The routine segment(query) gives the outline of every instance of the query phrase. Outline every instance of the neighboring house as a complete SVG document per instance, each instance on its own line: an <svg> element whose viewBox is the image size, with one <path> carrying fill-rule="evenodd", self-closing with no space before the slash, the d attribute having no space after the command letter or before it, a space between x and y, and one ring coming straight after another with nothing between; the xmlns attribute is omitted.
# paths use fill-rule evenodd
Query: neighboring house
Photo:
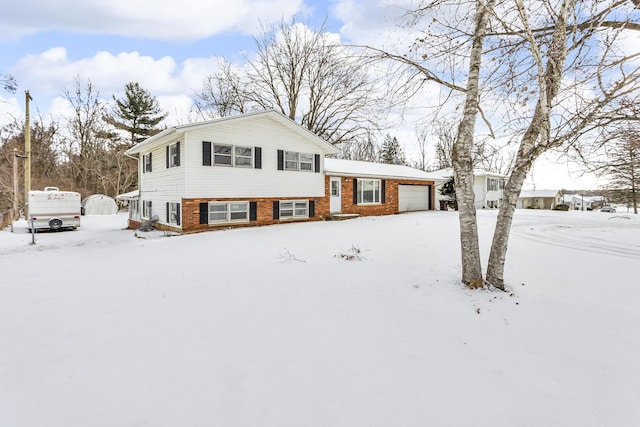
<svg viewBox="0 0 640 427"><path fill-rule="evenodd" d="M540 209L554 209L557 205L561 204L563 199L560 190L523 190L520 194L516 206L517 208Z"/></svg>
<svg viewBox="0 0 640 427"><path fill-rule="evenodd" d="M598 208L604 205L604 197L600 196L585 196L581 194L564 194L561 199L565 204L569 205L571 210L593 210L594 208Z"/></svg>
<svg viewBox="0 0 640 427"><path fill-rule="evenodd" d="M491 208L498 208L502 202L504 186L507 178L506 175L490 172L480 169L474 169L474 189L475 197L474 204L476 209ZM438 209L442 209L449 197L439 194L443 183L450 179L453 175L453 168L446 168L430 173L437 179L439 183L436 187L435 192L436 205Z"/></svg>
<svg viewBox="0 0 640 427"><path fill-rule="evenodd" d="M336 159L325 159L325 169L327 188L330 200L330 214L381 215L412 211L433 210L435 203L435 183L442 180L432 174L407 166Z"/></svg>
<svg viewBox="0 0 640 427"><path fill-rule="evenodd" d="M274 224L288 222L326 219L333 213L353 213L361 215L381 215L413 210L433 209L434 180L427 173L403 166L375 164L324 158L338 152L336 148L275 110L216 119L194 124L172 127L144 141L127 151L127 155L139 157L139 193L136 201L135 193L126 195L130 203L129 226L133 228L148 220L155 220L157 228L183 232L194 232L224 227Z"/></svg>

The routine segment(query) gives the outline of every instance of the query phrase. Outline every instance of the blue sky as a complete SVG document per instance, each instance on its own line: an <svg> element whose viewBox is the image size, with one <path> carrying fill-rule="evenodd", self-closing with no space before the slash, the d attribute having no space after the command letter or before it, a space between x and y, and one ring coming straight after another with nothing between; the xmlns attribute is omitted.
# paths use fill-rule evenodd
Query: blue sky
<svg viewBox="0 0 640 427"><path fill-rule="evenodd" d="M224 57L232 62L241 63L254 51L253 36L259 34L260 27L294 16L314 28L327 20L327 29L347 42L368 43L381 28L393 21L385 18L390 12L397 14L397 8L387 7L385 0L239 0L232 2L204 0L171 0L159 3L151 0L47 0L24 0L4 5L0 20L0 74L11 73L17 80L19 88L15 95L0 92L0 123L6 122L7 114L21 116L23 109L24 90L30 90L36 110L44 116L57 116L64 107L60 95L64 88L73 88L75 76L91 81L104 97L109 98L121 90L128 81L136 81L156 95L173 120L182 121L180 115L188 109L189 97L200 88L205 76L215 73L219 58Z"/></svg>
<svg viewBox="0 0 640 427"><path fill-rule="evenodd" d="M0 91L0 125L24 116L24 91L28 89L33 98L32 111L45 119L65 117L70 108L61 96L64 88L73 89L76 75L84 82L89 80L105 99L120 95L126 83L136 80L158 98L164 110L169 113L168 124L186 123L193 94L201 89L203 78L214 73L221 57L240 64L255 51L252 36L258 35L261 24L266 25L294 15L313 28L327 20L327 31L337 35L343 43L368 44L377 46L393 44L390 32L397 28L397 18L402 12L402 5L412 5L412 0L237 0L232 2L216 0L167 0L159 3L155 0L22 0L3 5L0 21L0 74L11 73L18 80L18 91L13 95ZM537 188L562 186L566 188L596 186L593 178L581 179L576 171L569 173L565 165L539 162L534 176ZM420 113L404 112L395 130L409 157L416 152L415 119ZM406 38L397 43L407 44L411 41ZM546 179L552 172L554 179Z"/></svg>

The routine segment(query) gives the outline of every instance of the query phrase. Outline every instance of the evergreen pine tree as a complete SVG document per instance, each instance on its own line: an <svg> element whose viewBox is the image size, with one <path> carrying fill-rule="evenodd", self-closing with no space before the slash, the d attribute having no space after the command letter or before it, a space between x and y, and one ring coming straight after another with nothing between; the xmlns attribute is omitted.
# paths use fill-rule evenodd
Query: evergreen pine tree
<svg viewBox="0 0 640 427"><path fill-rule="evenodd" d="M458 209L457 204L455 185L453 176L447 181L443 184L440 190L440 194L449 198L446 200L447 206L452 208L456 210Z"/></svg>
<svg viewBox="0 0 640 427"><path fill-rule="evenodd" d="M121 99L117 99L114 94L115 107L112 115L106 118L108 122L117 128L125 131L131 136L128 144L130 147L155 134L161 130L159 124L166 118L167 114L162 111L155 96L151 95L150 92L141 87L137 82L131 82L125 85L125 96Z"/></svg>
<svg viewBox="0 0 640 427"><path fill-rule="evenodd" d="M396 137L392 137L391 135L387 134L380 150L380 162L382 163L402 165L406 164L406 161L404 153Z"/></svg>

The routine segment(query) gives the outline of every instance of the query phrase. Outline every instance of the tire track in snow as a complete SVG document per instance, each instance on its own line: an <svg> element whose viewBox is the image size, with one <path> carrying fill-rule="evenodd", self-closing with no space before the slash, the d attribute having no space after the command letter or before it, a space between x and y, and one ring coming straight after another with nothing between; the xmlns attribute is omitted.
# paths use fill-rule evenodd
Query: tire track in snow
<svg viewBox="0 0 640 427"><path fill-rule="evenodd" d="M560 225L558 224L542 226L538 224L529 224L514 225L512 230L515 235L521 236L530 240L550 245L589 252L616 256L634 259L640 259L640 244L630 243L625 243L618 241L604 238L600 236L593 236L593 225Z"/></svg>

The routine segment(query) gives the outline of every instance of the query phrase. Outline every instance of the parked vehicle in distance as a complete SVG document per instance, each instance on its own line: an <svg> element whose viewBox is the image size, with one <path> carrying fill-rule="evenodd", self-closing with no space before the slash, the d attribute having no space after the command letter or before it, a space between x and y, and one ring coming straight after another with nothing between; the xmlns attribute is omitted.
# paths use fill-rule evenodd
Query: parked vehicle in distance
<svg viewBox="0 0 640 427"><path fill-rule="evenodd" d="M604 205L600 210L601 212L614 213L616 212L616 210L613 206L609 205Z"/></svg>
<svg viewBox="0 0 640 427"><path fill-rule="evenodd" d="M37 190L28 192L27 221L29 230L33 229L38 230L48 230L75 229L80 228L81 205L80 193L69 191L61 191L56 187L46 187L44 191Z"/></svg>
<svg viewBox="0 0 640 427"><path fill-rule="evenodd" d="M560 203L562 204L558 204L552 209L555 210L567 211L570 209L570 205L568 204L564 204Z"/></svg>

